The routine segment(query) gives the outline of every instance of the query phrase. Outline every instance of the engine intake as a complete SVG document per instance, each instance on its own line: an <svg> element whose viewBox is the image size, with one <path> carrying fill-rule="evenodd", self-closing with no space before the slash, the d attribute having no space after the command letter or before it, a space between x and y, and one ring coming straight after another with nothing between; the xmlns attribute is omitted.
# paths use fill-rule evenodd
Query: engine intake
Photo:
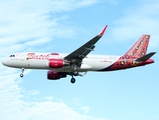
<svg viewBox="0 0 159 120"><path fill-rule="evenodd" d="M51 70L47 72L47 79L52 80L57 80L61 78L67 77L66 73L59 72L52 70Z"/></svg>

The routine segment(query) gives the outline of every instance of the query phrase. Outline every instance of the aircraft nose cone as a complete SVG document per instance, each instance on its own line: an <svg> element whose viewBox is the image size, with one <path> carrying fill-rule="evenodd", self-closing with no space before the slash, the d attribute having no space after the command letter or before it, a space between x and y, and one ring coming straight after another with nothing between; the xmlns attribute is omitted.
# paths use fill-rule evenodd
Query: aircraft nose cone
<svg viewBox="0 0 159 120"><path fill-rule="evenodd" d="M7 66L8 61L6 60L8 59L3 59L1 63L6 66Z"/></svg>

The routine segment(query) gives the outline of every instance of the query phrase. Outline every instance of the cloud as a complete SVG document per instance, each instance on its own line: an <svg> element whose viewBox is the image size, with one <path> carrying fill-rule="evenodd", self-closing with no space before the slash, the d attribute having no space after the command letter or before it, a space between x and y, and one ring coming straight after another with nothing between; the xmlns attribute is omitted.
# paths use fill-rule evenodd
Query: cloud
<svg viewBox="0 0 159 120"><path fill-rule="evenodd" d="M82 103L82 99L80 98L74 98L72 101L73 105L74 103L76 107L77 105L77 108L81 109L84 113L89 113L90 109L90 107L86 106L85 107Z"/></svg>
<svg viewBox="0 0 159 120"><path fill-rule="evenodd" d="M116 5L120 3L116 0L105 0L105 1L110 3L114 5Z"/></svg>
<svg viewBox="0 0 159 120"><path fill-rule="evenodd" d="M30 90L32 91L26 91L27 94L31 96L32 95L36 95L40 94L39 91L35 90Z"/></svg>
<svg viewBox="0 0 159 120"><path fill-rule="evenodd" d="M54 8L53 12L59 12L70 11L83 7L89 6L94 4L98 2L98 0L80 0L82 1L76 0L66 0L68 1L63 0L59 1L60 0L55 0L52 2L52 6L54 6Z"/></svg>
<svg viewBox="0 0 159 120"><path fill-rule="evenodd" d="M140 5L136 6L132 6L128 8L125 8L125 10L124 15L115 21L114 22L114 23L116 27L112 29L111 34L112 38L116 40L117 41L122 41L138 39L135 37L139 37L138 38L143 34L151 34L151 47L158 47L159 43L158 39L159 37L158 33L159 29L159 18L157 10L158 12L159 10L159 2L157 1L153 1L150 3L146 1L145 1L137 3Z"/></svg>
<svg viewBox="0 0 159 120"><path fill-rule="evenodd" d="M81 107L81 109L82 110L86 113L89 113L90 109L88 106L85 106Z"/></svg>
<svg viewBox="0 0 159 120"><path fill-rule="evenodd" d="M1 119L5 119L10 120L13 118L17 120L21 120L21 119L25 120L34 119L42 120L46 119L50 120L54 119L59 120L65 119L66 120L105 120L107 119L98 118L90 116L82 115L76 112L71 108L68 107L65 103L60 100L55 100L53 96L48 96L38 99L44 99L39 102L39 100L25 100L24 99L26 96L32 98L36 97L36 99L38 98L35 96L40 94L40 92L36 90L28 91L23 89L25 88L21 88L21 84L20 84L16 82L18 78L18 73L14 73L16 74L12 74L5 76L1 75L0 78L1 82L0 80L0 105ZM85 113L89 112L89 107L83 107L81 108ZM3 72L2 69L0 72L4 73Z"/></svg>
<svg viewBox="0 0 159 120"><path fill-rule="evenodd" d="M80 1L70 0L66 1L64 0L58 1L60 0L49 0L41 1L35 0L33 1L29 0L21 1L17 0L11 1L13 0L9 0L5 1L0 1L0 18L1 16L0 23L0 48L1 52L0 56L0 60L8 54L16 52L23 51L29 48L35 50L35 46L41 45L50 41L57 37L63 36L65 33L65 37L71 37L75 34L74 29L69 26L62 24L62 20L63 21L67 19L67 15L61 14L73 10L92 5L98 2L95 0L84 0ZM62 100L58 100L54 99L54 96L49 96L39 97L40 92L36 90L28 90L21 84L22 82L19 76L19 70L14 69L5 67L0 64L0 106L1 119L6 120L12 120L13 118L17 120L22 120L20 119L26 120L35 119L42 120L46 119L50 120L54 119L59 120L63 119L66 120L105 120L105 119L88 116L80 114L73 109L67 106ZM86 112L89 111L89 107L80 108ZM27 70L24 74L28 74L31 70ZM61 27L65 30L61 30L60 26Z"/></svg>
<svg viewBox="0 0 159 120"><path fill-rule="evenodd" d="M0 18L1 16L0 23L0 42L0 46L2 51L2 55L4 53L8 53L8 51L4 48L9 47L13 51L11 52L23 51L29 48L30 47L35 46L49 42L55 38L56 37L64 36L66 37L70 37L74 36L75 33L74 28L66 25L62 24L62 21L66 20L67 16L65 14L61 14L83 7L84 7L95 4L98 0L90 0L86 1L86 0L79 1L71 0L67 1L63 0L53 0L39 1L37 0L33 1L29 0L23 1L16 0L14 1L9 0L5 1L1 1L0 4Z"/></svg>

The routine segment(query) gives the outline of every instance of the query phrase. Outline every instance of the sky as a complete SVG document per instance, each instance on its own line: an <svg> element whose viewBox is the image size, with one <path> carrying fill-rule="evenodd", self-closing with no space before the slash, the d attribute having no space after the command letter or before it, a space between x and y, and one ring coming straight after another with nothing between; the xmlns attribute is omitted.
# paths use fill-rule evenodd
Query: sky
<svg viewBox="0 0 159 120"><path fill-rule="evenodd" d="M149 45L148 52L158 52L152 57L155 61L155 63L150 65L136 68L112 72L88 72L86 76L82 77L76 77L76 83L71 85L70 81L71 77L64 78L56 81L51 81L47 80L47 70L25 70L24 77L20 78L21 69L8 68L0 64L0 120L12 120L13 118L17 120L101 120L159 120L159 82L157 77L159 66L159 58L158 54L159 48L159 0L141 0L139 1L111 0L47 0L43 1L33 0L1 0L0 3L0 61L11 54L18 52L27 52L31 51L40 52L47 52L70 53L98 34L105 25L109 25L104 35L96 45L95 51L90 54L122 55L139 39L142 34L151 34L151 40Z"/></svg>

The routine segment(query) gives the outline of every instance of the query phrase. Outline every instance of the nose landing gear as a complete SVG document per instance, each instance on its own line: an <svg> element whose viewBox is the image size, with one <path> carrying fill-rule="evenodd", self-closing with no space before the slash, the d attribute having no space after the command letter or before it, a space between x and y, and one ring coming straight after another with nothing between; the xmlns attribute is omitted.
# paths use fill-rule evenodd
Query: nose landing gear
<svg viewBox="0 0 159 120"><path fill-rule="evenodd" d="M24 75L23 76L24 71L24 68L22 68L22 73L20 75L21 79Z"/></svg>

